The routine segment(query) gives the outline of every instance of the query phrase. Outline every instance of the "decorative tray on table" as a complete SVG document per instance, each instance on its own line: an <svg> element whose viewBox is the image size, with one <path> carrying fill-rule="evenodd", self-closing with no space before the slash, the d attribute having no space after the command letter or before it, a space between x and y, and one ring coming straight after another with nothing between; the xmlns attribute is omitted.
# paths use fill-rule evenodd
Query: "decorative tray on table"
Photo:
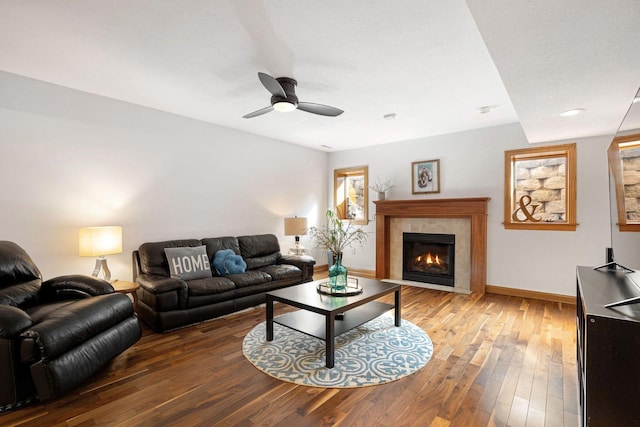
<svg viewBox="0 0 640 427"><path fill-rule="evenodd" d="M316 288L318 292L325 295L336 296L352 296L357 295L363 292L363 288L359 284L357 278L349 277L345 288L341 290L337 290L332 288L330 282L322 282L317 285Z"/></svg>

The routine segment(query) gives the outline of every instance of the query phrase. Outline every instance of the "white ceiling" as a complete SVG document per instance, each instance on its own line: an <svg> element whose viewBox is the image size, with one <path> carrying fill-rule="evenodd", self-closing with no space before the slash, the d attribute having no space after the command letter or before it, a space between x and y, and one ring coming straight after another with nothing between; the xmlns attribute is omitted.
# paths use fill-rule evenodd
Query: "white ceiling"
<svg viewBox="0 0 640 427"><path fill-rule="evenodd" d="M225 0L1 0L0 5L0 70L322 150L343 150L520 121L530 143L615 133L640 84L640 0L510 0L346 0ZM346 111L334 119L298 111L287 113L272 112L252 119L243 119L242 115L269 105L270 95L256 78L259 71L278 77L297 78L299 100L331 105ZM585 108L585 113L568 119L558 114L570 108ZM387 113L397 113L395 121L382 119ZM477 112L482 106L493 106L487 114Z"/></svg>

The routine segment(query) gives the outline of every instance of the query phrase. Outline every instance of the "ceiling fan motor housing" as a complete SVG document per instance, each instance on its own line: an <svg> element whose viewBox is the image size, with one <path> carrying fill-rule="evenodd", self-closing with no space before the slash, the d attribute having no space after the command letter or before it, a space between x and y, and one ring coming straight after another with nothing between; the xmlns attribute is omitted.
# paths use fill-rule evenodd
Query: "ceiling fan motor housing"
<svg viewBox="0 0 640 427"><path fill-rule="evenodd" d="M271 105L273 106L277 103L284 102L288 103L296 107L298 106L298 99L295 93L295 89L298 81L290 78L282 77L276 79L281 86L284 91L287 97L283 98L277 95L273 95L271 98Z"/></svg>
<svg viewBox="0 0 640 427"><path fill-rule="evenodd" d="M295 95L295 87L297 86L297 82L295 79L284 77L279 77L281 78L276 78L276 81L278 81L288 96L290 94Z"/></svg>

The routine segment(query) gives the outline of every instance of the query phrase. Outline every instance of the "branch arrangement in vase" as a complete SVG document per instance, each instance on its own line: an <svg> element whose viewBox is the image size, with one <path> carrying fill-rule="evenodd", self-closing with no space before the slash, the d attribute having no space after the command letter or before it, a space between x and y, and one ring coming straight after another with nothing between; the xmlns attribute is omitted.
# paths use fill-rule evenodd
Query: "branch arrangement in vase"
<svg viewBox="0 0 640 427"><path fill-rule="evenodd" d="M378 177L376 177L376 182L373 184L369 186L369 188L379 193L384 193L393 186L392 178L384 182L380 181Z"/></svg>
<svg viewBox="0 0 640 427"><path fill-rule="evenodd" d="M309 234L317 243L317 247L323 247L331 251L335 254L339 254L343 253L345 248L355 244L363 247L368 237L367 233L359 227L355 228L351 222L341 220L337 215L335 209L330 209L326 211L327 225L321 228L313 226L309 230Z"/></svg>

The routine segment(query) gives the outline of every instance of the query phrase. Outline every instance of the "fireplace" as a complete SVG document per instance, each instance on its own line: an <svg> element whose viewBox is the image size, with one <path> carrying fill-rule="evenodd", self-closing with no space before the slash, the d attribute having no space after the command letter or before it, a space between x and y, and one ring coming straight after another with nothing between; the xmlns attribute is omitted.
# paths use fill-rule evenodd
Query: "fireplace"
<svg viewBox="0 0 640 427"><path fill-rule="evenodd" d="M455 234L409 233L405 232L403 235L403 261L402 276L403 280L409 280L427 283L449 286L454 286L455 256Z"/></svg>
<svg viewBox="0 0 640 427"><path fill-rule="evenodd" d="M402 280L402 232L448 233L456 235L456 251L455 282L453 287L425 283L424 287L434 286L438 289L445 289L453 292L485 294L487 259L487 218L489 197L476 198L438 199L386 200L375 201L376 209L376 278L382 280ZM451 232L450 225L454 225L456 231Z"/></svg>

